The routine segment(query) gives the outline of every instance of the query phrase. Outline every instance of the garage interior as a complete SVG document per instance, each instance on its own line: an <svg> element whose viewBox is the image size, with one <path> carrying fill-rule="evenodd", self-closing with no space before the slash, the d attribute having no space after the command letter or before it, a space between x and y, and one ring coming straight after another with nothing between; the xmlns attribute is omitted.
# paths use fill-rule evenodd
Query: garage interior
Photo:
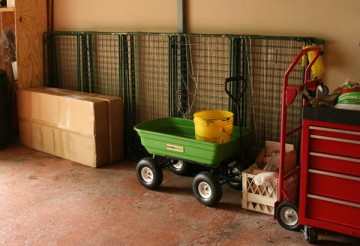
<svg viewBox="0 0 360 246"><path fill-rule="evenodd" d="M310 6L281 0L273 4L256 1L188 1L122 1L108 0L100 3L93 1L33 1L17 0L1 7L1 56L0 93L2 100L0 110L0 193L1 232L0 244L7 245L231 245L306 245L309 241L303 227L294 231L283 228L274 217L276 207L249 202L245 206L244 173L242 177L242 190L233 189L230 180L222 181L222 197L217 205L205 206L193 193L194 178L204 166L193 165L191 171L177 176L167 165L163 170L163 182L156 190L147 189L139 183L136 167L141 158L151 156L142 144L142 139L134 128L137 124L161 118L172 117L192 120L195 112L206 110L225 110L234 112L234 126L251 128L249 139L240 142L242 163L247 167L256 162L259 154L268 141L282 142L282 100L284 76L297 55L306 47L320 47L325 70L319 81L324 82L330 94L348 80L356 81L360 75L358 54L360 38L356 30L360 20L356 11L360 6L357 0L305 2ZM336 177L351 177L352 191L344 192L347 197L341 204L352 207L343 219L349 224L342 224L330 218L332 230L320 227L314 243L320 245L358 245L360 241L358 233L359 209L357 188L360 182L357 176L359 159L356 147L359 141L359 114L352 110L353 114L344 114L352 125L344 131L353 133L350 141L353 145L346 155L346 173ZM305 170L301 163L303 149L311 153L311 144L301 139L301 133L311 134L305 130L291 135L286 140L296 151L296 165ZM303 103L301 96L297 96L288 110L288 128L296 127L301 122ZM306 82L305 62L312 63L310 58L301 58L287 79L291 86ZM224 82L229 77L241 78L245 86L230 87L239 104L226 93ZM16 53L10 53L7 41L13 41ZM87 103L73 111L71 105L77 105L79 99ZM94 106L91 117L87 113L88 104ZM161 157L153 158L162 163L170 160ZM183 151L183 147L171 145L177 151ZM333 123L324 126L332 128L339 122ZM340 155L331 147L331 154ZM331 183L334 187L343 184Z"/></svg>

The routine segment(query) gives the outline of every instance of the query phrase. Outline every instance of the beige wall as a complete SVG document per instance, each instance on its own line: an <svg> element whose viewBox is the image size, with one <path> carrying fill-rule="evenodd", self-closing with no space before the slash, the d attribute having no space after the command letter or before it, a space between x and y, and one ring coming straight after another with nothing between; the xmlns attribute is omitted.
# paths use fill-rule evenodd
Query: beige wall
<svg viewBox="0 0 360 246"><path fill-rule="evenodd" d="M332 90L341 85L346 78L355 81L360 81L360 31L360 0L300 0L296 1L290 0L188 0L189 19L188 26L190 33L219 33L297 36L310 36L326 40L324 61L326 68L325 82ZM100 1L90 0L64 0L55 2L55 30L87 31L164 32L177 32L177 0L104 0Z"/></svg>

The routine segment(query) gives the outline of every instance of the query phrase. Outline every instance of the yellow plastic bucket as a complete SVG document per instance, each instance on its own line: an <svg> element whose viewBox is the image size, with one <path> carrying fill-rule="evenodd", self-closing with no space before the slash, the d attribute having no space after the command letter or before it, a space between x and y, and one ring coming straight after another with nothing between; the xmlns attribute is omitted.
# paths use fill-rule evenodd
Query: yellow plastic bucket
<svg viewBox="0 0 360 246"><path fill-rule="evenodd" d="M325 72L325 68L323 62L322 55L319 55L317 59L313 65L312 64L311 71L313 78L321 78L322 74ZM316 55L316 51L311 51L307 52L308 61L310 62L314 59ZM302 48L304 49L309 47L311 46L306 46Z"/></svg>
<svg viewBox="0 0 360 246"><path fill-rule="evenodd" d="M198 140L216 143L226 143L231 139L233 127L233 113L228 111L220 110L207 110L205 111L201 111L197 112L193 115L194 117L195 133L195 138Z"/></svg>

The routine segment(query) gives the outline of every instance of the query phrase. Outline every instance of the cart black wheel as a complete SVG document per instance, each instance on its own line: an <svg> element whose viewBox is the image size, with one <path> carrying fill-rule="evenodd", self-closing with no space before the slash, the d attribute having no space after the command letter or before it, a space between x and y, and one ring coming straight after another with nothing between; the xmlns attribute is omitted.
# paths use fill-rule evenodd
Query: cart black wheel
<svg viewBox="0 0 360 246"><path fill-rule="evenodd" d="M178 175L186 175L190 172L191 164L187 163L182 160L172 160L172 164L169 167L172 172Z"/></svg>
<svg viewBox="0 0 360 246"><path fill-rule="evenodd" d="M318 240L318 233L316 229L317 228L313 228L311 227L305 226L304 229L304 236L307 241L311 244L316 244Z"/></svg>
<svg viewBox="0 0 360 246"><path fill-rule="evenodd" d="M163 175L162 168L156 164L154 160L151 158L147 157L142 159L137 163L136 170L136 175L140 183L145 187L149 189L154 190L158 188L161 184L163 180Z"/></svg>
<svg viewBox="0 0 360 246"><path fill-rule="evenodd" d="M241 180L237 181L229 181L228 184L231 188L238 190L242 190L242 184Z"/></svg>
<svg viewBox="0 0 360 246"><path fill-rule="evenodd" d="M201 172L195 176L192 187L193 191L194 194L198 201L204 205L210 207L216 205L220 200L222 196L222 188L217 177L212 174L208 172Z"/></svg>
<svg viewBox="0 0 360 246"><path fill-rule="evenodd" d="M292 203L288 201L284 201L279 204L276 209L276 218L281 226L288 230L294 231L298 231L300 228L299 221L298 210L297 206Z"/></svg>

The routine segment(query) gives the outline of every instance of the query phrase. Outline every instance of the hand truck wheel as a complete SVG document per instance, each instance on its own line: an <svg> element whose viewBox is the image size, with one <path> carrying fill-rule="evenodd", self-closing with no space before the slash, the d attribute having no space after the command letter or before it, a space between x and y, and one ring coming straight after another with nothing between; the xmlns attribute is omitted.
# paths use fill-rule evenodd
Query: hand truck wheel
<svg viewBox="0 0 360 246"><path fill-rule="evenodd" d="M294 231L298 231L300 228L299 221L298 210L297 206L292 203L288 201L282 201L277 207L275 213L276 211L276 218L281 226L288 230Z"/></svg>

